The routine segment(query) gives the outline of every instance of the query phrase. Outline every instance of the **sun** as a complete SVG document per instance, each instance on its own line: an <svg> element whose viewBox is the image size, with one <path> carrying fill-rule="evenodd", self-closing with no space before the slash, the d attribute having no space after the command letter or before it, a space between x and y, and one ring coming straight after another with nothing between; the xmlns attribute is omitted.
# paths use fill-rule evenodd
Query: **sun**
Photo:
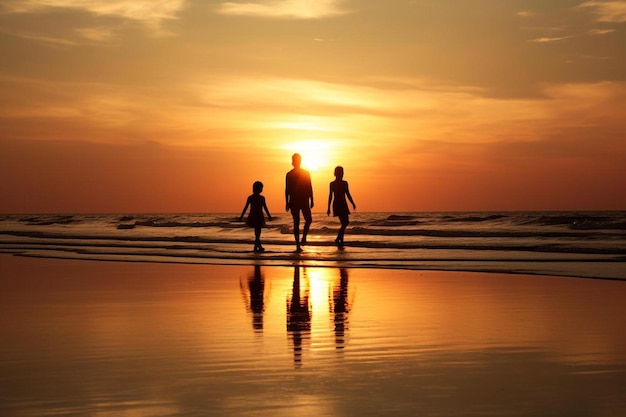
<svg viewBox="0 0 626 417"><path fill-rule="evenodd" d="M307 140L293 143L284 146L282 147L292 153L299 153L302 157L302 168L312 171L317 171L328 168L330 167L334 152L334 143L323 140Z"/></svg>

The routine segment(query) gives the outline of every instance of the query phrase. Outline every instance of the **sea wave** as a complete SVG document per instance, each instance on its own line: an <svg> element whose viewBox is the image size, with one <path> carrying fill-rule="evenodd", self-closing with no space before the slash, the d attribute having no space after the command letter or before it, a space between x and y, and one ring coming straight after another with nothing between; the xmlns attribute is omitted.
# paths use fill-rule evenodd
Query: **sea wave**
<svg viewBox="0 0 626 417"><path fill-rule="evenodd" d="M441 227L447 225L450 229L479 226L483 224L494 224L512 229L527 226L562 226L562 230L612 230L621 231L626 230L626 215L622 212L611 212L603 214L585 212L548 214L536 214L530 212L504 214L474 213L443 213L437 216L432 213L400 214L368 214L363 217L353 216L352 225L363 227L400 229L413 226L426 227L434 225ZM222 228L226 229L242 227L236 215L223 214L225 215L211 215L209 221L201 215L136 215L108 216L106 220L121 229L138 227L171 228ZM17 222L30 226L76 225L103 219L103 215L28 215L26 216L17 216ZM0 221L6 222L16 216L0 217Z"/></svg>
<svg viewBox="0 0 626 417"><path fill-rule="evenodd" d="M279 216L268 222L261 238L268 251L261 255L251 252L253 232L232 213L216 214L10 215L0 216L0 252L34 256L83 257L113 260L130 260L210 262L257 262L302 261L320 263L349 262L364 267L398 267L419 269L434 263L445 269L462 261L465 268L494 268L496 262L501 270L530 271L544 270L547 263L558 263L562 275L626 278L626 212L526 212L478 213L354 213L348 229L344 248L337 248L334 239L338 226L338 219L316 213L305 253L294 254L293 227L290 215ZM581 265L590 265L585 273L581 273ZM525 262L532 262L535 267L522 266ZM536 268L539 262L545 267ZM602 272L599 264L608 271Z"/></svg>
<svg viewBox="0 0 626 417"><path fill-rule="evenodd" d="M456 216L444 216L444 220L448 222L456 223L465 222L484 222L503 219L509 216L498 214L493 215L481 216L454 217Z"/></svg>
<svg viewBox="0 0 626 417"><path fill-rule="evenodd" d="M519 224L526 225L553 226L567 226L568 228L602 229L612 229L623 230L625 222L622 216L591 214L561 214L557 215L544 215L524 220Z"/></svg>
<svg viewBox="0 0 626 417"><path fill-rule="evenodd" d="M438 237L444 239L424 240L375 239L377 234L370 231L361 231L356 228L350 232L354 237L347 243L350 247L370 249L377 249L381 248L403 250L419 249L493 251L505 251L561 253L601 254L626 255L626 246L611 245L609 240L604 240L608 245L595 245L583 240L567 242L537 240L535 235L504 233L490 235L491 239L486 239L484 234L464 233L451 234L443 232L412 234L405 231L402 236L409 237L421 236L426 237ZM154 235L72 234L32 231L6 231L1 233L15 238L10 243L25 245L43 245L48 244L70 246L118 246L141 247L141 242L155 242L171 248L165 245L181 243L210 244L248 244L251 240L250 236L237 236L218 234L208 236L188 235ZM316 230L310 233L316 237L309 240L309 246L336 246L333 240L319 238L335 232L330 230ZM268 236L264 241L268 244L287 246L292 245L291 232L283 229L278 236ZM393 231L382 231L381 236L400 237ZM560 234L542 236L545 237L561 237ZM5 240L5 245L9 243Z"/></svg>

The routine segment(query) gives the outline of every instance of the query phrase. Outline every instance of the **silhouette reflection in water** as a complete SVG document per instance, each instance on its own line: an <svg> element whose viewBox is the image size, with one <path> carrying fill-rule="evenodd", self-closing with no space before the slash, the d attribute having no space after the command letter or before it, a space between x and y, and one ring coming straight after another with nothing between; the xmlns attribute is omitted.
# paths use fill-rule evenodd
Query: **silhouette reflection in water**
<svg viewBox="0 0 626 417"><path fill-rule="evenodd" d="M348 327L348 318L350 310L350 302L348 296L348 270L345 268L340 268L339 271L340 275L339 280L334 283L332 290L332 299L330 300L330 309L333 316L336 348L339 349L343 349L345 345L345 334Z"/></svg>
<svg viewBox="0 0 626 417"><path fill-rule="evenodd" d="M247 286L241 281L240 285L248 313L249 311L252 315L252 325L254 330L261 332L263 329L263 323L265 307L265 282L260 265L255 265L253 274L248 277Z"/></svg>
<svg viewBox="0 0 626 417"><path fill-rule="evenodd" d="M333 328L334 342L337 351L343 351L346 345L346 337L348 329L348 320L353 304L354 293L349 291L349 273L347 268L332 269L335 279L322 280L315 274L310 278L307 268L295 265L293 269L293 279L290 286L286 281L286 332L289 350L293 350L293 361L296 368L302 367L304 354L310 342L313 329L312 320L313 306L317 303L326 301L323 294L327 294L327 298L329 315L327 323ZM240 280L240 288L247 312L251 314L253 331L258 334L264 334L264 320L269 310L270 324L268 328L271 334L277 328L271 325L274 310L268 302L269 285L260 265L255 265L253 271L245 278ZM312 292L311 288L318 288L327 282L326 292L320 293ZM316 329L322 338L325 333L322 329Z"/></svg>
<svg viewBox="0 0 626 417"><path fill-rule="evenodd" d="M300 280L300 270L299 266L294 266L294 274L291 298L287 297L287 301L286 305L287 311L287 331L293 345L294 357L294 364L301 367L302 359L303 342L309 338L311 329L311 319L310 290L310 283L306 274L306 269L303 269L304 281L302 287Z"/></svg>

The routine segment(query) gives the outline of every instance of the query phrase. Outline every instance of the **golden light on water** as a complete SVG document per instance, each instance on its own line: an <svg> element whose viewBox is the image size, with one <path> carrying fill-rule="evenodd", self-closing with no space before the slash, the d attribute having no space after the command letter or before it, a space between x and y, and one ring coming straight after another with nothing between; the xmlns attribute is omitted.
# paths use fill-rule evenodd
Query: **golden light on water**
<svg viewBox="0 0 626 417"><path fill-rule="evenodd" d="M309 281L312 306L317 318L322 317L327 318L329 307L329 294L330 284L333 278L332 273L336 272L329 268L306 268L304 272Z"/></svg>

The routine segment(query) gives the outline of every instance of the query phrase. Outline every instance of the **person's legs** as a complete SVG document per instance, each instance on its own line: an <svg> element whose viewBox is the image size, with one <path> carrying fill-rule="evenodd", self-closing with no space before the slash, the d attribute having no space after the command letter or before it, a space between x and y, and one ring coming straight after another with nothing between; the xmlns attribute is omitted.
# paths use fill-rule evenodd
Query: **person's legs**
<svg viewBox="0 0 626 417"><path fill-rule="evenodd" d="M312 216L310 207L306 206L306 207L302 209L303 216L305 221L305 224L303 230L302 245L306 245L307 241L307 237L312 221Z"/></svg>
<svg viewBox="0 0 626 417"><path fill-rule="evenodd" d="M300 214L298 209L296 209L292 208L291 213L292 213L293 221L293 229L294 237L296 245L296 249L299 251L301 249L299 241L299 234Z"/></svg>
<svg viewBox="0 0 626 417"><path fill-rule="evenodd" d="M339 217L341 224L341 225L340 229L338 233L337 240L335 240L339 243L343 243L345 231L349 223L349 218L347 214L345 215L340 215Z"/></svg>
<svg viewBox="0 0 626 417"><path fill-rule="evenodd" d="M260 238L262 229L260 226L256 226L258 227L255 227L255 245L254 250L256 251L260 251L264 250L261 244Z"/></svg>

